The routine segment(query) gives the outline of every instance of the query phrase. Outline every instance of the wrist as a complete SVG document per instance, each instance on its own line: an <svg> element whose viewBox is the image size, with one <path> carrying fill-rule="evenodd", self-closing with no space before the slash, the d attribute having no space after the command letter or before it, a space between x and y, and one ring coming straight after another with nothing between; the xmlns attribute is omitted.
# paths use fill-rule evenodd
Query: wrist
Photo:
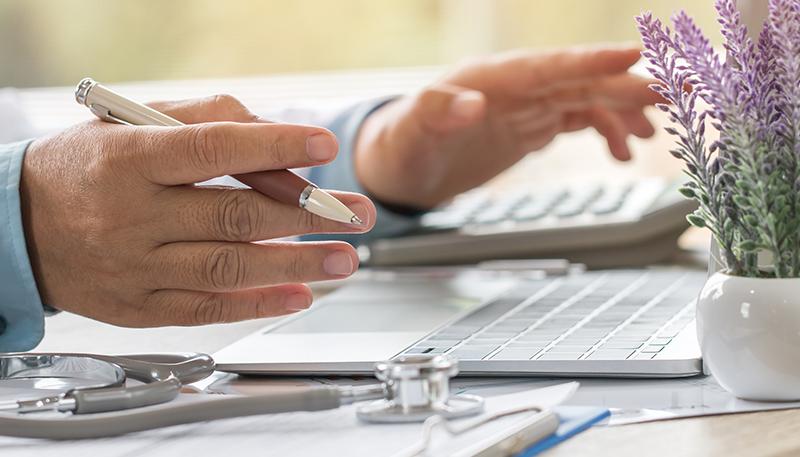
<svg viewBox="0 0 800 457"><path fill-rule="evenodd" d="M420 133L409 132L408 125L409 119L403 114L407 111L410 101L407 97L390 102L374 112L363 121L358 133L353 150L353 162L356 178L366 194L389 210L403 214L413 215L427 211L439 203L430 200L430 186L423 181L429 173L421 173L425 168L424 164L419 163L418 156L408 152L414 149Z"/></svg>

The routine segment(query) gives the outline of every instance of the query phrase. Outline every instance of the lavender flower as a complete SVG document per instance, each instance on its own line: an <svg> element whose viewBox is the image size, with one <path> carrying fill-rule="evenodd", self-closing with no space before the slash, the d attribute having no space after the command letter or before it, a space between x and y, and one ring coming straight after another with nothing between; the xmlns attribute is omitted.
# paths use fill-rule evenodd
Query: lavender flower
<svg viewBox="0 0 800 457"><path fill-rule="evenodd" d="M672 104L658 106L676 127L667 127L667 132L676 137L676 148L669 152L684 161L690 181L680 192L699 203L699 209L686 218L694 225L709 228L722 249L726 266L731 273L750 276L773 275L779 277L800 277L800 127L800 0L770 0L770 16L756 42L750 39L733 0L716 0L716 6L726 51L724 59L714 51L708 38L684 11L673 16L674 32L647 13L636 18L645 49L642 54L650 64L649 69L659 83L651 87ZM707 120L719 133L719 140L706 146L705 127ZM759 251L770 251L775 262L766 269L757 263ZM702 98L710 108L698 109L697 98Z"/></svg>

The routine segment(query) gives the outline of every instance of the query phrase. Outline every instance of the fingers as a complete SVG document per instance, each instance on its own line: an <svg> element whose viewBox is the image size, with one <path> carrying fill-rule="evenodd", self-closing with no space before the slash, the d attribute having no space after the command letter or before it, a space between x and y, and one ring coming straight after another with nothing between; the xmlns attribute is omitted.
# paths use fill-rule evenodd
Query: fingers
<svg viewBox="0 0 800 457"><path fill-rule="evenodd" d="M639 108L665 102L663 98L648 87L654 82L649 79L630 74L623 74L612 77L605 78L595 81L576 84L563 84L561 87L538 91L537 98L545 99L564 110L578 111L594 105L598 105L617 110Z"/></svg>
<svg viewBox="0 0 800 457"><path fill-rule="evenodd" d="M523 51L517 51L502 55L498 58L501 66L506 72L507 77L513 78L511 82L520 89L527 92L571 80L588 80L626 72L640 57L640 49L632 47L619 49L602 48L598 49L572 49L542 54Z"/></svg>
<svg viewBox="0 0 800 457"><path fill-rule="evenodd" d="M334 135L325 129L316 127L284 124L219 122L168 128L158 127L141 127L132 130L134 136L132 144L137 145L140 153L134 154L145 177L158 184L173 185L199 182L225 175L231 175L257 171L304 167L321 165L334 159L338 150L338 144Z"/></svg>
<svg viewBox="0 0 800 457"><path fill-rule="evenodd" d="M631 154L627 143L628 129L620 114L600 108L594 108L590 110L566 113L558 122L551 122L544 125L538 125L528 129L522 128L517 132L523 142L523 146L526 151L534 151L542 148L549 143L560 133L577 131L591 126L606 138L611 155L621 161L631 160Z"/></svg>
<svg viewBox="0 0 800 457"><path fill-rule="evenodd" d="M612 156L621 161L626 161L631 159L631 154L627 142L628 129L620 115L614 112L603 108L598 107L588 110L589 122L601 135L605 137Z"/></svg>
<svg viewBox="0 0 800 457"><path fill-rule="evenodd" d="M439 84L429 87L420 92L414 100L413 113L422 124L425 130L440 133L446 133L473 125L485 116L487 102L484 94L478 91L447 84Z"/></svg>
<svg viewBox="0 0 800 457"><path fill-rule="evenodd" d="M330 192L358 215L365 225L345 224L322 218L302 209L277 202L253 190L179 186L162 192L157 211L157 220L161 221L160 230L160 239L166 242L181 241L257 241L310 233L362 233L370 230L376 221L376 208L369 199L359 194L340 192Z"/></svg>
<svg viewBox="0 0 800 457"><path fill-rule="evenodd" d="M211 242L178 242L164 245L154 250L146 260L147 270L153 272L152 289L176 289L213 292L226 292L284 284L337 279L341 279L354 273L358 266L358 257L353 247L346 243L338 242L303 243L271 242L262 244Z"/></svg>
<svg viewBox="0 0 800 457"><path fill-rule="evenodd" d="M655 134L656 129L644 113L642 110L628 110L619 112L629 131L634 135L640 138L650 138Z"/></svg>
<svg viewBox="0 0 800 457"><path fill-rule="evenodd" d="M228 293L213 293L178 290L159 290L152 293L145 301L145 310L140 317L145 321L138 323L142 326L197 325L232 322L285 315L306 309L312 304L312 294L308 286L301 284L289 284L285 285Z"/></svg>

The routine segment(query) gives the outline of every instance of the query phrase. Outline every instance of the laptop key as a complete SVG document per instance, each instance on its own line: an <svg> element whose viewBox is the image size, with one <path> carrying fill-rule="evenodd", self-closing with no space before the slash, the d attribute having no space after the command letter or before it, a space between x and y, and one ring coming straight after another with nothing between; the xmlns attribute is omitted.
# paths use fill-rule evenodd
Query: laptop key
<svg viewBox="0 0 800 457"><path fill-rule="evenodd" d="M600 348L601 350L606 349L637 349L642 346L642 343L624 342L608 342L601 345Z"/></svg>
<svg viewBox="0 0 800 457"><path fill-rule="evenodd" d="M578 360L583 353L584 352L565 352L563 353L547 351L535 360Z"/></svg>
<svg viewBox="0 0 800 457"><path fill-rule="evenodd" d="M557 344L549 349L548 352L568 353L577 352L583 353L590 349L591 349L592 345L567 345Z"/></svg>
<svg viewBox="0 0 800 457"><path fill-rule="evenodd" d="M509 348L506 348L493 355L490 360L530 360L537 354L542 350L540 349Z"/></svg>
<svg viewBox="0 0 800 457"><path fill-rule="evenodd" d="M488 337L481 334L474 337L470 342L481 344L487 344L485 345L493 344L500 345L505 343L509 338Z"/></svg>
<svg viewBox="0 0 800 457"><path fill-rule="evenodd" d="M605 350L598 350L590 354L586 359L595 360L624 360L626 359L635 352L633 350L619 349L607 349Z"/></svg>
<svg viewBox="0 0 800 457"><path fill-rule="evenodd" d="M651 345L666 345L670 343L672 339L673 338L668 338L658 337L653 339L653 340L648 343Z"/></svg>
<svg viewBox="0 0 800 457"><path fill-rule="evenodd" d="M470 341L459 347L455 350L467 350L471 351L473 350L480 351L484 351L488 354L498 348L501 345L497 344L487 345L478 343L474 343Z"/></svg>
<svg viewBox="0 0 800 457"><path fill-rule="evenodd" d="M636 354L633 359L640 360L649 360L653 358L657 354L651 353L639 353L641 354Z"/></svg>
<svg viewBox="0 0 800 457"><path fill-rule="evenodd" d="M457 348L448 354L461 360L480 360L489 354L493 350L477 349L467 349Z"/></svg>

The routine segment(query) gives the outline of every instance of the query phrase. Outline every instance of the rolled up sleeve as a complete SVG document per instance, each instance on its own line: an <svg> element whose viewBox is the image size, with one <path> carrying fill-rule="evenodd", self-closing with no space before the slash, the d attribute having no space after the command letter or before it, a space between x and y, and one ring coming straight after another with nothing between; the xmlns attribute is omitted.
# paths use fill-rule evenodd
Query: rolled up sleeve
<svg viewBox="0 0 800 457"><path fill-rule="evenodd" d="M2 234L0 241L0 288L2 292L0 299L0 352L9 352L29 350L37 345L44 335L44 312L31 267L28 255L23 227L19 188L24 154L31 141L0 145L0 182L2 186L0 197L0 230Z"/></svg>

